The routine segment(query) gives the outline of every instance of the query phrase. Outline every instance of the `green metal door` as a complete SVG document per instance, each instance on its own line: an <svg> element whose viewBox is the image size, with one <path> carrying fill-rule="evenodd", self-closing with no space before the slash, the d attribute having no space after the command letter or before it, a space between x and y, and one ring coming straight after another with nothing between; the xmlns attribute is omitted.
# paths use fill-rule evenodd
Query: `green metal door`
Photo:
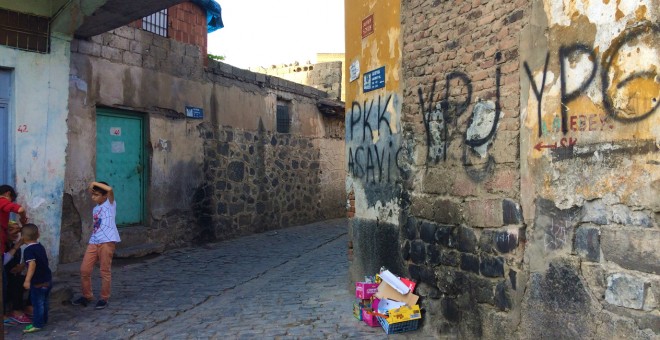
<svg viewBox="0 0 660 340"><path fill-rule="evenodd" d="M116 224L121 226L142 224L144 213L144 187L145 181L144 168L144 138L143 119L141 115L128 115L121 111L106 109L97 109L96 179L110 184L113 188L117 205Z"/></svg>

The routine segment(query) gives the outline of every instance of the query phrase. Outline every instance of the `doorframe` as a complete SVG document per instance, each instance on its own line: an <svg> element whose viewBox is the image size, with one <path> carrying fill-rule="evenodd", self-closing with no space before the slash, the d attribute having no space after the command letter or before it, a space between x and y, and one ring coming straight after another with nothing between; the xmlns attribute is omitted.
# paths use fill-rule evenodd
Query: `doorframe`
<svg viewBox="0 0 660 340"><path fill-rule="evenodd" d="M142 221L141 225L145 227L149 225L147 203L149 195L148 190L148 182L150 179L150 172L151 168L148 162L149 158L147 155L148 150L147 146L149 140L148 115L142 112L125 110L103 106L96 106L95 113L96 114L95 119L100 115L104 116L121 118L138 119L141 121L141 129L142 139L141 137L142 150L140 162L143 166L142 177L142 198L141 217ZM118 227L128 228L133 227L133 225L118 225ZM96 177L97 172L95 159L94 164L94 176ZM98 139L95 134L95 148ZM95 131L97 125L95 120Z"/></svg>
<svg viewBox="0 0 660 340"><path fill-rule="evenodd" d="M5 169L6 179L5 183L14 187L16 186L15 179L15 136L16 138L15 129L15 120L13 108L13 104L15 96L14 88L15 74L15 69L12 68L0 67L0 72L7 72L9 79L9 85L8 98L4 98L0 97L0 104L6 107L7 115L7 135L2 138L6 141L6 152L7 160L1 164Z"/></svg>

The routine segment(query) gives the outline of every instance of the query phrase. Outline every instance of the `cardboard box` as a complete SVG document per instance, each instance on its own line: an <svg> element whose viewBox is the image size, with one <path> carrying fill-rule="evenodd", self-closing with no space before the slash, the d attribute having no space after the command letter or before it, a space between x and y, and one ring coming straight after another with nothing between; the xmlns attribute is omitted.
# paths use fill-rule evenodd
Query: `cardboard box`
<svg viewBox="0 0 660 340"><path fill-rule="evenodd" d="M411 292L405 295L402 294L397 291L388 284L386 282L382 282L378 287L377 293L375 295L381 300L386 298L392 300L402 302L410 306L416 305L419 297Z"/></svg>
<svg viewBox="0 0 660 340"><path fill-rule="evenodd" d="M388 311L389 315L387 319L388 324L392 325L393 324L404 322L408 321L421 319L421 313L419 305L413 305L412 307L405 305L395 309L391 309Z"/></svg>
<svg viewBox="0 0 660 340"><path fill-rule="evenodd" d="M380 323L378 321L376 316L368 313L367 309L363 309L362 312L362 320L368 325L372 327L380 327Z"/></svg>
<svg viewBox="0 0 660 340"><path fill-rule="evenodd" d="M376 283L356 282L356 297L362 299L370 299L378 290L378 286L380 286Z"/></svg>
<svg viewBox="0 0 660 340"><path fill-rule="evenodd" d="M362 321L362 312L363 308L361 307L359 303L355 302L353 305L353 314L356 319L360 321Z"/></svg>

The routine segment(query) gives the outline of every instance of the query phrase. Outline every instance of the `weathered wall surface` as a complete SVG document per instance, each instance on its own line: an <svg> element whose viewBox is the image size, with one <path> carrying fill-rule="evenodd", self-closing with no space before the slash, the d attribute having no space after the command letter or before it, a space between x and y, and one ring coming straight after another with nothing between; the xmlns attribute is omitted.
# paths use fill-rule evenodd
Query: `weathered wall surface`
<svg viewBox="0 0 660 340"><path fill-rule="evenodd" d="M199 48L128 27L123 27L87 40L75 40L72 46L68 127L69 125L65 191L67 206L75 218L63 221L63 227L70 238L62 241L62 249L68 252L62 259L72 261L79 258L89 237L92 205L85 190L87 184L95 176L95 146L95 112L98 107L111 107L146 115L147 120L149 161L148 206L149 215L145 225L146 241L172 245L180 245L198 241L203 242L266 229L255 215L247 223L246 214L257 213L257 203L267 203L272 223L266 227L276 228L275 221L296 224L316 219L340 216L344 201L334 202L337 195L344 195L343 180L331 183L343 169L337 169L337 163L329 164L332 160L344 155L340 147L329 153L327 148L341 142L333 119L322 116L316 106L316 100L327 96L323 92L273 77L257 74L212 61L207 69L203 67ZM274 133L277 100L284 100L291 105L291 134ZM185 119L185 105L204 108L204 120ZM261 173L271 180L287 175L290 179L279 185L255 181ZM304 156L310 156L303 170L297 169L301 178L293 177L295 161L302 165ZM263 163L257 163L250 151L259 149L264 152ZM294 182L298 185L289 192L283 191ZM276 159L286 163L284 169L279 169ZM241 178L238 174L239 163L244 171ZM255 141L254 136L269 136ZM296 211L286 210L291 203ZM252 191L264 188L260 195ZM301 205L303 199L313 198Z"/></svg>
<svg viewBox="0 0 660 340"><path fill-rule="evenodd" d="M322 62L314 64L308 64L300 65L297 63L290 66L274 66L270 68L258 67L250 69L252 71L274 76L304 85L310 86L322 91L327 92L330 98L343 100L343 92L342 88L343 80L342 74L343 70L343 62L339 61L334 61L330 62Z"/></svg>
<svg viewBox="0 0 660 340"><path fill-rule="evenodd" d="M464 1L459 3L446 1L412 1L403 4L404 45L403 62L405 86L403 117L405 129L411 130L414 142L413 180L407 182L405 190L410 193L406 208L407 221L403 227L402 255L407 262L410 275L421 283L419 290L426 312L425 331L437 334L453 334L463 338L502 338L516 326L518 314L509 312L519 307L526 280L522 261L525 230L520 207L519 158L519 34L529 10L526 1Z"/></svg>
<svg viewBox="0 0 660 340"><path fill-rule="evenodd" d="M403 149L404 132L401 127L402 96L400 59L401 55L400 1L390 0L369 2L348 0L345 5L346 32L362 32L362 20L373 14L376 30L363 38L358 35L346 40L346 74L350 74L349 67L359 64L359 77L346 81L346 160L348 175L346 182L346 190L351 198L349 210L351 215L349 253L351 257L350 275L353 282L367 275L373 275L383 265L398 272L404 269L399 250L399 227L402 216L401 211L402 176L399 170L399 161L406 153ZM364 78L361 74L385 67L385 82L384 87L364 92Z"/></svg>
<svg viewBox="0 0 660 340"><path fill-rule="evenodd" d="M403 136L392 144L400 148L393 184L380 182L380 157L370 162L367 146L377 145L384 134L380 118L354 114L371 103L370 94L348 92L347 102L358 100L347 114L346 125L349 179L347 189L355 191L351 236L354 258L350 266L353 280L384 264L417 280L424 310L423 332L435 335L448 335L466 339L541 338L653 338L660 335L659 283L660 149L660 102L659 1L559 1L555 0L515 1L412 1L402 2L401 14L403 47L400 128ZM383 51L359 35L359 24L374 8L351 17L350 11L360 7L347 0L347 65L357 55ZM391 229L379 228L391 216L383 212L384 187L398 198ZM360 146L364 152L362 168L354 151ZM377 0L374 4L384 10L391 3ZM375 14L376 31L386 31ZM363 66L360 75L373 68Z"/></svg>
<svg viewBox="0 0 660 340"><path fill-rule="evenodd" d="M534 1L531 10L532 19L521 38L521 62L526 71L521 76L521 130L523 209L529 228L525 259L530 278L523 304L521 331L530 338L551 334L555 337L586 338L649 338L660 334L659 292L660 282L660 214L660 109L660 28L659 24L660 5L659 1L577 1L569 7L555 1ZM573 327L557 327L564 323Z"/></svg>
<svg viewBox="0 0 660 340"><path fill-rule="evenodd" d="M66 120L68 95L66 86L69 72L69 54L70 38L54 34L51 38L51 52L47 54L22 51L0 46L0 67L10 69L13 75L13 86L9 108L9 130L12 149L9 156L13 159L1 160L13 166L12 183L18 194L17 202L26 208L30 222L39 226L41 233L40 241L47 250L52 267L56 269L61 232L59 228L62 212L62 196L65 167L66 132L67 128Z"/></svg>

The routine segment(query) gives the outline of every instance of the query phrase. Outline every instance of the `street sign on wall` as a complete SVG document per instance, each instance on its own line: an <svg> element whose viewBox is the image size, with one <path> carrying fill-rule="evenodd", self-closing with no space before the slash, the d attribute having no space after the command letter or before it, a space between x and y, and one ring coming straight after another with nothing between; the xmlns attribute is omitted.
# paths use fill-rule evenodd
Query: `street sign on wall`
<svg viewBox="0 0 660 340"><path fill-rule="evenodd" d="M384 66L377 69L367 72L363 75L363 92L367 92L381 88L385 87L385 66Z"/></svg>
<svg viewBox="0 0 660 340"><path fill-rule="evenodd" d="M373 14L372 14L362 20L362 37L363 39L368 36L374 33L374 19Z"/></svg>

